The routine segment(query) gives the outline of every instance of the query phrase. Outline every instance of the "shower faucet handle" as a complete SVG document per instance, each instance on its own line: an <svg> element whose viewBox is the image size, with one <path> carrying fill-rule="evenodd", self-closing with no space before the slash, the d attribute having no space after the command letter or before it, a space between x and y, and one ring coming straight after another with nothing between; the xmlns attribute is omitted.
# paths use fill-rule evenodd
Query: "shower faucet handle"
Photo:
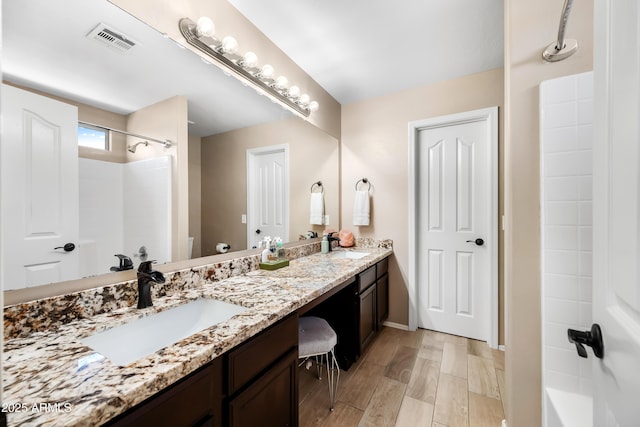
<svg viewBox="0 0 640 427"><path fill-rule="evenodd" d="M601 330L598 324L593 324L590 331L579 331L571 329L567 330L569 342L575 344L579 356L586 359L588 355L584 345L592 347L595 356L599 358L604 358L604 347Z"/></svg>

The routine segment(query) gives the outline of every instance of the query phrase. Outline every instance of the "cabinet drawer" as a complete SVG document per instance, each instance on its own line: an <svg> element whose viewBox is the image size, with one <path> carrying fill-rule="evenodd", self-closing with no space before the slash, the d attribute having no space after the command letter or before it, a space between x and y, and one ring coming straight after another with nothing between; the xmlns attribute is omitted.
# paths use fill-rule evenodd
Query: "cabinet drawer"
<svg viewBox="0 0 640 427"><path fill-rule="evenodd" d="M298 315L293 315L280 321L236 349L231 351L228 356L228 392L230 396L265 370L293 347L298 346Z"/></svg>
<svg viewBox="0 0 640 427"><path fill-rule="evenodd" d="M388 272L388 257L380 261L376 264L377 273L377 277L378 279Z"/></svg>
<svg viewBox="0 0 640 427"><path fill-rule="evenodd" d="M376 281L376 265L370 267L362 272L358 274L358 291L361 293L370 286Z"/></svg>

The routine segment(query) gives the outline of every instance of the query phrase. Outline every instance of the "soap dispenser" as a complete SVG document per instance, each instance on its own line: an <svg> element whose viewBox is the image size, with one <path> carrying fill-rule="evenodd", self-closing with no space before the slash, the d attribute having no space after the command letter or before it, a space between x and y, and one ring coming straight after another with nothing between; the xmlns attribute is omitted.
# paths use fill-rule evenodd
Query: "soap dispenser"
<svg viewBox="0 0 640 427"><path fill-rule="evenodd" d="M261 262L265 263L269 261L270 249L270 242L271 244L270 238L265 238L265 248L262 252L261 257Z"/></svg>
<svg viewBox="0 0 640 427"><path fill-rule="evenodd" d="M321 251L323 254L327 254L329 251L329 243L327 234L323 234L323 237L321 243Z"/></svg>

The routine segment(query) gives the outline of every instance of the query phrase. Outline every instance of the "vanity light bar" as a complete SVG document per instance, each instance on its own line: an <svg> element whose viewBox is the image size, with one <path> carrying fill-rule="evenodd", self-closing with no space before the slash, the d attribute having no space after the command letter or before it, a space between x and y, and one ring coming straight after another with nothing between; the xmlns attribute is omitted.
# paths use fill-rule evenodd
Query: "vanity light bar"
<svg viewBox="0 0 640 427"><path fill-rule="evenodd" d="M300 93L300 89L296 86L286 88L287 80L284 76L273 78L273 67L266 65L258 69L257 58L252 52L247 52L243 57L237 54L237 42L231 37L227 36L221 41L214 38L212 34L202 34L197 28L197 24L189 18L182 18L179 22L180 31L190 45L224 65L238 76L249 81L254 84L257 90L271 97L303 117L309 117L310 113L318 109L319 105L316 101L311 101L308 95ZM209 25L213 27L213 22Z"/></svg>

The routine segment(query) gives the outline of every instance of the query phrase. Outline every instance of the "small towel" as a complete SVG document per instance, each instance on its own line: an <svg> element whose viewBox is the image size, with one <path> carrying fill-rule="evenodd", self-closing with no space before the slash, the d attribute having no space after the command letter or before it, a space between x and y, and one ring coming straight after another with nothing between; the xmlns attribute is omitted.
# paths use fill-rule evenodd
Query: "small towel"
<svg viewBox="0 0 640 427"><path fill-rule="evenodd" d="M324 215L324 197L323 193L319 192L312 192L310 200L310 224L315 225L323 225Z"/></svg>
<svg viewBox="0 0 640 427"><path fill-rule="evenodd" d="M353 225L358 226L368 226L370 222L370 215L369 194L368 190L358 190L355 194L354 208L353 213Z"/></svg>

